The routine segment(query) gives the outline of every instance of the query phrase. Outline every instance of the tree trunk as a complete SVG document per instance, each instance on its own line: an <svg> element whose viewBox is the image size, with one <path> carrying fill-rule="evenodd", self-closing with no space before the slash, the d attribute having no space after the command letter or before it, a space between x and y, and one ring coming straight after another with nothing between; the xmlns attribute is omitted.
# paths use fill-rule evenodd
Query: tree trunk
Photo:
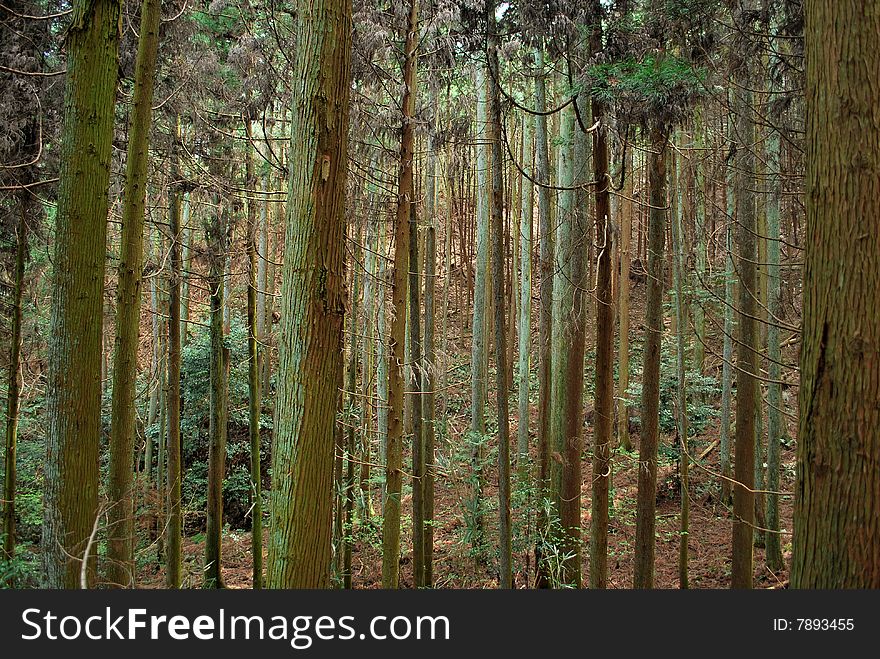
<svg viewBox="0 0 880 659"><path fill-rule="evenodd" d="M170 260L168 359L168 438L166 488L167 497L166 560L166 574L165 583L167 588L179 588L181 583L181 542L182 526L181 495L182 470L180 425L181 421L181 338L186 326L182 323L181 306L182 253L183 230L179 211L180 193L176 183L179 176L177 142L180 138L180 126L178 117L172 156L172 178L170 224L171 237Z"/></svg>
<svg viewBox="0 0 880 659"><path fill-rule="evenodd" d="M252 531L252 587L256 590L262 589L262 506L260 421L261 417L260 364L260 353L257 342L263 338L258 326L261 310L258 305L260 268L258 261L258 231L256 201L250 198L247 203L247 212L248 218L246 248L248 264L247 315L248 343L248 419L250 454L250 487ZM248 151L245 157L246 171L246 189L255 190L256 186L252 148L252 139L251 120L247 118L246 129L249 139Z"/></svg>
<svg viewBox="0 0 880 659"><path fill-rule="evenodd" d="M529 389L531 342L532 246L534 204L533 185L527 177L534 176L534 168L531 166L534 126L528 117L523 120L522 148L524 168L526 176L520 177L520 184L522 188L519 236L520 244L520 277L518 335L518 437L517 454L518 480L523 487L528 483L530 461L529 456L530 437L529 432L530 421L529 416Z"/></svg>
<svg viewBox="0 0 880 659"><path fill-rule="evenodd" d="M489 101L490 137L492 148L492 176L490 209L492 240L492 278L494 305L494 319L498 440L498 467L499 547L499 588L512 589L512 564L510 502L510 448L509 427L507 347L506 312L505 308L504 193L503 169L505 160L502 148L502 117L500 99L500 70L497 51L498 47L494 3L487 3L487 18L489 27L488 64L492 82L490 86Z"/></svg>
<svg viewBox="0 0 880 659"><path fill-rule="evenodd" d="M536 180L541 183L537 190L538 204L540 287L538 372L539 386L538 417L539 422L538 433L537 516L536 524L540 534L547 529L549 522L546 503L550 495L549 491L551 448L550 410L552 383L551 378L552 368L553 298L554 246L549 187L544 187L550 184L550 171L546 112L546 81L544 71L543 44L536 49L535 56L536 75L534 80L535 90L535 140ZM543 559L542 543L540 537L536 546L536 587L545 589L548 585L548 571Z"/></svg>
<svg viewBox="0 0 880 659"><path fill-rule="evenodd" d="M684 295L684 252L682 222L683 206L681 200L677 206L677 212L672 216L673 274L675 302L674 312L676 319L676 373L677 377L676 390L676 431L679 445L680 507L679 558L679 580L680 588L685 589L689 588L688 575L688 563L689 519L690 505L689 496L688 421L687 416L686 357L685 334L687 329L686 306ZM683 190L681 158L676 158L675 189L674 193L681 198Z"/></svg>
<svg viewBox="0 0 880 659"><path fill-rule="evenodd" d="M293 78L304 93L295 95L291 115L290 172L285 233L279 359L272 460L274 481L272 494L267 585L272 588L324 588L330 586L334 434L343 345L345 220L344 215L350 77L352 8L350 0L298 1L296 55Z"/></svg>
<svg viewBox="0 0 880 659"><path fill-rule="evenodd" d="M753 147L755 132L752 103L752 78L748 56L744 55L736 68L734 74L737 87L733 90L737 145L734 178L737 230L735 235L736 245L736 266L739 277L737 316L739 321L737 343L735 457L734 467L732 555L731 580L733 588L751 588L753 581L753 538L755 515L755 449L757 378L757 294L756 268L757 258L756 239L757 227L755 203L755 157ZM746 31L752 27L749 0L738 12L736 22L741 30ZM744 38L740 38L740 48L744 48Z"/></svg>
<svg viewBox="0 0 880 659"><path fill-rule="evenodd" d="M403 76L404 90L401 105L403 112L403 123L401 135L397 206L393 231L395 243L393 263L392 306L393 311L390 334L390 363L388 383L388 421L386 459L386 495L384 504L382 584L385 589L398 589L399 580L402 455L406 310L406 300L409 266L409 225L413 200L413 171L414 131L413 120L415 112L418 15L418 0L410 0L409 14L404 48L405 56Z"/></svg>
<svg viewBox="0 0 880 659"><path fill-rule="evenodd" d="M46 394L47 423L43 531L42 535L44 584L51 588L75 588L92 584L94 575L93 529L98 519L99 450L101 438L101 381L103 290L106 252L107 200L116 89L120 0L80 0L74 4L71 24L66 34L67 68L54 248L51 317Z"/></svg>
<svg viewBox="0 0 880 659"><path fill-rule="evenodd" d="M34 198L28 190L22 190L19 195L20 217L16 232L16 254L13 286L11 342L9 356L6 415L5 470L3 520L4 543L3 548L5 559L10 562L15 556L15 510L17 454L17 435L20 412L20 379L22 336L22 303L26 260L29 252L28 243L28 226L32 211Z"/></svg>
<svg viewBox="0 0 880 659"><path fill-rule="evenodd" d="M204 587L209 588L224 588L221 570L221 556L223 517L222 483L225 477L225 468L228 410L228 398L227 357L224 341L223 314L224 289L227 283L224 279L224 265L227 248L224 210L222 204L218 204L217 210L207 229L207 242L209 250L209 275L207 281L210 300L210 339L211 347L210 370L210 408L207 498Z"/></svg>
<svg viewBox="0 0 880 659"><path fill-rule="evenodd" d="M476 208L476 257L473 304L471 369L471 441L473 445L473 465L471 506L472 548L477 555L481 554L483 541L482 498L486 426L484 410L487 398L488 383L487 354L487 333L489 305L488 290L490 243L490 194L488 128L488 84L484 61L476 64L475 84L477 97L476 112L476 167L477 171Z"/></svg>
<svg viewBox="0 0 880 659"><path fill-rule="evenodd" d="M412 413L412 502L413 584L416 589L424 586L424 495L423 478L425 466L424 448L422 378L423 371L420 316L421 312L418 222L415 216L415 207L411 205L409 255L409 311L410 385L410 401Z"/></svg>
<svg viewBox="0 0 880 659"><path fill-rule="evenodd" d="M605 109L602 103L594 99L592 103L592 122L600 122L593 134L593 179L597 182L595 190L596 226L596 244L599 251L596 296L596 361L593 440L590 558L590 588L606 588L609 510L609 489L612 478L611 450L614 409L614 310L612 256L613 225L610 213L608 136L605 121ZM591 37L591 51L597 55L602 48L601 7L599 0L594 0L591 9L595 24Z"/></svg>
<svg viewBox="0 0 880 659"><path fill-rule="evenodd" d="M627 403L627 391L629 387L629 366L630 280L632 220L633 179L634 179L632 148L625 142L623 147L626 151L624 167L626 168L623 191L619 206L620 212L620 271L618 291L619 301L619 357L618 372L618 438L621 448L626 451L631 451L632 447L629 430L629 411ZM628 141L628 135L623 138Z"/></svg>
<svg viewBox="0 0 880 659"><path fill-rule="evenodd" d="M877 515L880 504L880 316L880 163L880 121L876 112L879 103L880 53L873 45L880 39L876 5L851 0L832 3L809 0L806 4L807 211L802 348L800 361L799 422L791 584L797 588L880 588L880 526Z"/></svg>
<svg viewBox="0 0 880 659"><path fill-rule="evenodd" d="M637 510L633 587L639 589L653 588L654 576L655 524L657 463L659 432L659 402L660 350L663 328L662 301L665 282L664 268L665 229L667 213L667 186L666 159L668 147L668 135L663 127L656 126L652 129L648 171L650 204L647 243L648 258L644 356L642 383Z"/></svg>

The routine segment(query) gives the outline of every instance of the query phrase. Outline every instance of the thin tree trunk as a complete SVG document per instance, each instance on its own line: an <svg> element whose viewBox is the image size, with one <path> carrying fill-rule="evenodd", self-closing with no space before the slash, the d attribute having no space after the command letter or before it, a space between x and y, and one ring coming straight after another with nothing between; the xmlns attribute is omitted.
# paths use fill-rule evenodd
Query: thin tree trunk
<svg viewBox="0 0 880 659"><path fill-rule="evenodd" d="M209 248L209 275L207 280L210 300L210 339L211 347L210 370L210 410L207 488L207 513L205 549L205 568L204 587L209 588L224 588L221 570L221 558L223 515L222 485L225 475L225 468L228 410L228 385L224 339L223 315L225 256L227 249L224 211L221 203L218 208L207 229L207 241Z"/></svg>
<svg viewBox="0 0 880 659"><path fill-rule="evenodd" d="M248 341L248 419L250 454L250 480L252 556L252 586L255 591L261 589L263 580L262 575L263 570L261 455L260 421L261 417L260 364L260 353L257 342L263 338L258 327L261 310L258 306L260 269L258 262L257 234L259 230L254 199L249 199L247 205L248 222L246 248L248 264L247 315ZM249 145L245 158L246 170L246 188L253 191L256 187L256 180L252 150ZM246 130L250 141L252 139L251 120L247 118Z"/></svg>
<svg viewBox="0 0 880 659"><path fill-rule="evenodd" d="M437 249L436 244L436 178L437 160L432 137L430 142L428 160L426 211L426 219L427 223L424 261L425 279L424 301L425 311L424 350L424 369L423 382L425 394L423 402L424 462L423 478L424 484L424 579L423 586L430 588L433 584L434 500L435 459L435 390L437 379L437 362L435 350L435 293Z"/></svg>
<svg viewBox="0 0 880 659"><path fill-rule="evenodd" d="M549 497L551 431L550 421L552 358L554 243L549 189L550 173L546 111L546 81L544 71L543 43L535 51L535 108L536 112L535 121L536 180L543 184L537 190L538 208L540 287L538 372L539 386L538 415L539 425L538 432L537 519L536 523L540 534L546 530L549 523L546 504ZM536 587L545 589L548 585L547 566L544 566L542 544L539 538L536 548Z"/></svg>
<svg viewBox="0 0 880 659"><path fill-rule="evenodd" d="M619 297L619 316L618 413L618 438L621 448L626 451L631 451L632 447L629 430L629 411L627 403L627 391L629 387L629 363L630 287L631 243L633 208L632 204L634 176L632 150L625 141L623 148L626 150L624 167L626 168L623 191L619 206L620 218L620 271L618 291ZM628 141L628 135L623 138Z"/></svg>
<svg viewBox="0 0 880 659"><path fill-rule="evenodd" d="M382 584L385 589L397 589L399 581L403 415L406 313L406 298L408 281L411 208L413 201L413 153L415 101L417 80L416 76L418 24L418 0L410 0L409 14L404 49L405 56L403 76L404 88L402 101L403 121L401 136L397 207L393 231L395 243L393 265L392 302L393 315L391 323L389 384L388 389L388 419L386 469L386 494L384 506Z"/></svg>
<svg viewBox="0 0 880 659"><path fill-rule="evenodd" d="M504 208L504 184L503 177L504 155L502 151L502 120L500 100L500 70L497 51L497 29L494 17L495 6L489 2L487 10L489 30L488 53L488 66L492 74L489 101L490 136L492 147L492 177L490 213L492 226L492 283L493 287L498 437L498 496L499 518L499 588L512 588L512 547L510 505L510 444L509 429L507 344L505 299Z"/></svg>
<svg viewBox="0 0 880 659"><path fill-rule="evenodd" d="M180 428L181 420L181 339L186 327L182 321L181 306L182 252L183 229L180 216L180 193L176 183L179 176L177 142L180 138L180 124L178 116L172 156L172 178L175 182L171 190L170 222L171 240L170 256L168 362L168 438L166 491L167 495L166 562L165 584L167 588L175 589L181 586L181 542L182 526L181 495L182 469Z"/></svg>
<svg viewBox="0 0 880 659"><path fill-rule="evenodd" d="M16 254L13 287L12 312L12 332L9 358L7 392L6 423L4 502L3 513L4 555L7 561L11 561L15 555L15 522L16 514L15 503L17 479L16 475L17 461L17 435L20 412L20 379L22 336L22 304L25 268L28 252L28 224L34 198L28 190L22 190L19 195L20 217L16 232Z"/></svg>
<svg viewBox="0 0 880 659"><path fill-rule="evenodd" d="M410 396L412 415L412 503L413 582L415 588L424 587L424 495L423 478L425 466L424 448L422 378L423 369L421 339L420 272L418 246L418 225L413 204L410 222L409 318L410 374Z"/></svg>

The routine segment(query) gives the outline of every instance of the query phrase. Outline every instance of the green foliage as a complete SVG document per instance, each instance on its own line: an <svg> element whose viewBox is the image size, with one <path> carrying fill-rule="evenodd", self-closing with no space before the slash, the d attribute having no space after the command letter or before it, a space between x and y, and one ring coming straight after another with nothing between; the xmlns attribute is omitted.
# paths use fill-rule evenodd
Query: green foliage
<svg viewBox="0 0 880 659"><path fill-rule="evenodd" d="M541 502L545 524L536 528L538 546L542 559L543 570L548 582L549 587L553 589L574 588L574 584L563 582L565 563L575 555L571 552L565 552L563 548L566 542L564 530L556 507L548 497Z"/></svg>
<svg viewBox="0 0 880 659"><path fill-rule="evenodd" d="M686 388L689 437L702 434L712 419L720 415L712 403L720 396L720 383L713 377L702 375L691 369L686 369ZM675 336L666 336L661 345L660 396L660 431L667 434L676 432L676 406L678 381L676 359ZM637 409L641 395L641 383L631 384L626 393L630 405ZM670 449L677 452L677 446ZM688 358L686 365L692 363ZM639 367L637 373L642 376Z"/></svg>
<svg viewBox="0 0 880 659"><path fill-rule="evenodd" d="M210 362L211 356L210 333L207 327L196 326L196 331L181 354L181 397L182 401L181 434L183 449L184 477L182 483L182 496L185 509L200 515L206 508L207 490L207 465L210 404ZM250 480L250 446L248 432L248 373L247 328L240 319L233 316L229 335L224 339L229 356L229 412L227 446L227 474L223 486L224 506L227 520L233 527L248 528L252 496ZM264 431L261 435L261 463L264 480L268 471L270 444L270 434ZM260 422L261 430L272 430L271 415L263 413ZM158 422L145 429L154 440L159 436ZM269 510L264 502L263 510Z"/></svg>
<svg viewBox="0 0 880 659"><path fill-rule="evenodd" d="M702 92L707 73L705 69L695 68L687 61L668 53L660 57L648 56L638 59L631 57L622 60L596 64L588 69L591 93L594 98L613 108L630 123L645 125L650 121L656 121L668 127L685 118L693 102Z"/></svg>
<svg viewBox="0 0 880 659"><path fill-rule="evenodd" d="M34 588L39 587L39 574L38 555L29 544L18 543L14 555L9 561L4 556L0 551L0 588ZM5 539L5 534L0 533L0 546L2 546Z"/></svg>

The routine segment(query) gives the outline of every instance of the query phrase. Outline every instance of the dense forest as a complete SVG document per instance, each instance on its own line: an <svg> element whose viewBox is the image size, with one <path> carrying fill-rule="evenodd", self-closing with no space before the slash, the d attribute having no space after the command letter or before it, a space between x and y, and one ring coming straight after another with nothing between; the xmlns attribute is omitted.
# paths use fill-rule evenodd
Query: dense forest
<svg viewBox="0 0 880 659"><path fill-rule="evenodd" d="M880 0L0 0L0 397L5 403L0 585L15 588L880 588Z"/></svg>

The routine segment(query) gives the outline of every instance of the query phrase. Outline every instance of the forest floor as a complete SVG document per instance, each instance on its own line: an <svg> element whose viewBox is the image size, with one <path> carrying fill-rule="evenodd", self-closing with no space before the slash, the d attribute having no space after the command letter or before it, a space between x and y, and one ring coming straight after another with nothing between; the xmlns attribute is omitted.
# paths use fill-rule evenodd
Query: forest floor
<svg viewBox="0 0 880 659"><path fill-rule="evenodd" d="M434 585L439 588L497 588L497 441L493 393L486 411L488 434L485 473L483 550L476 557L472 550L473 526L466 523L464 509L473 489L468 432L470 421L470 327L460 327L460 337L451 337L447 344L450 359L442 415L438 415L434 539ZM691 457L706 455L690 469L689 586L693 588L729 588L733 510L720 499L720 424L716 413L697 437L691 437ZM638 427L632 431L633 452L614 449L608 546L609 588L631 588L632 582L637 490ZM658 465L655 560L655 588L678 588L681 496L673 435L661 435ZM361 505L353 528L352 579L354 588L380 588L382 567L380 485L371 487L372 513L366 516ZM527 588L534 586L534 505L516 505L528 497L514 486L512 511L514 587ZM251 531L226 528L223 538L223 577L228 588L250 588L252 578ZM585 391L587 418L583 439L581 504L583 536L581 550L584 586L588 584L592 461L591 392ZM400 587L412 588L411 480L405 476L402 502ZM184 587L200 587L204 551L204 534L184 538ZM778 588L787 586L787 570L775 574L765 566L763 545L754 548L755 587ZM779 497L782 548L785 566L790 562L793 496ZM793 493L795 472L794 441L783 444L780 492ZM159 560L140 561L140 587L163 587L164 573ZM720 336L707 336L706 372L720 379ZM633 289L632 334L639 333L643 293L639 285ZM533 461L537 427L536 382L532 382L532 400L529 422ZM515 455L517 428L515 391L511 390L511 456ZM796 412L789 403L784 417L787 437L796 437ZM632 361L640 364L639 341L633 335ZM409 446L404 447L404 472L409 472ZM787 353L785 358L795 364L797 355ZM716 409L720 402L715 398L708 403ZM264 555L268 545L264 531ZM452 331L454 311L448 327ZM490 368L489 382L495 382ZM586 335L595 336L593 327Z"/></svg>
<svg viewBox="0 0 880 659"><path fill-rule="evenodd" d="M718 495L718 452L716 447L699 466L692 467L689 545L689 578L691 588L729 588L732 517L729 507L722 504ZM444 480L438 478L436 492L437 524L435 530L434 574L436 586L443 588L493 588L498 585L493 560L477 562L470 554L470 545L463 540L462 489L444 486ZM613 509L609 530L609 588L631 588L637 480L636 455L618 452L615 456L613 483ZM655 570L655 585L659 588L678 588L680 492L677 470L661 465L659 473L667 475L658 486ZM356 529L352 563L353 584L355 588L377 588L381 586L381 518L374 516L370 522ZM223 541L223 575L228 588L249 588L251 584L251 535L248 530L226 530ZM203 535L185 538L183 548L188 573L184 583L192 587L200 585L199 573L204 553ZM590 483L592 475L589 460L584 461L582 495L584 541L582 551L584 576L589 574ZM755 547L755 587L778 588L787 584L787 571L775 573L765 567L763 547ZM410 518L404 515L401 542L401 587L412 587ZM520 547L514 558L516 588L531 587L534 577L533 554ZM780 501L783 551L786 565L790 558L792 497L782 497ZM140 577L141 587L163 587L164 572L153 563L143 567ZM788 493L793 487L794 451L784 449L781 488ZM495 513L493 509L487 514L486 531L491 543L495 541ZM711 434L696 444L698 449L713 441ZM496 496L495 486L488 486L484 494L488 498ZM411 498L407 494L403 501L404 512L411 506Z"/></svg>

